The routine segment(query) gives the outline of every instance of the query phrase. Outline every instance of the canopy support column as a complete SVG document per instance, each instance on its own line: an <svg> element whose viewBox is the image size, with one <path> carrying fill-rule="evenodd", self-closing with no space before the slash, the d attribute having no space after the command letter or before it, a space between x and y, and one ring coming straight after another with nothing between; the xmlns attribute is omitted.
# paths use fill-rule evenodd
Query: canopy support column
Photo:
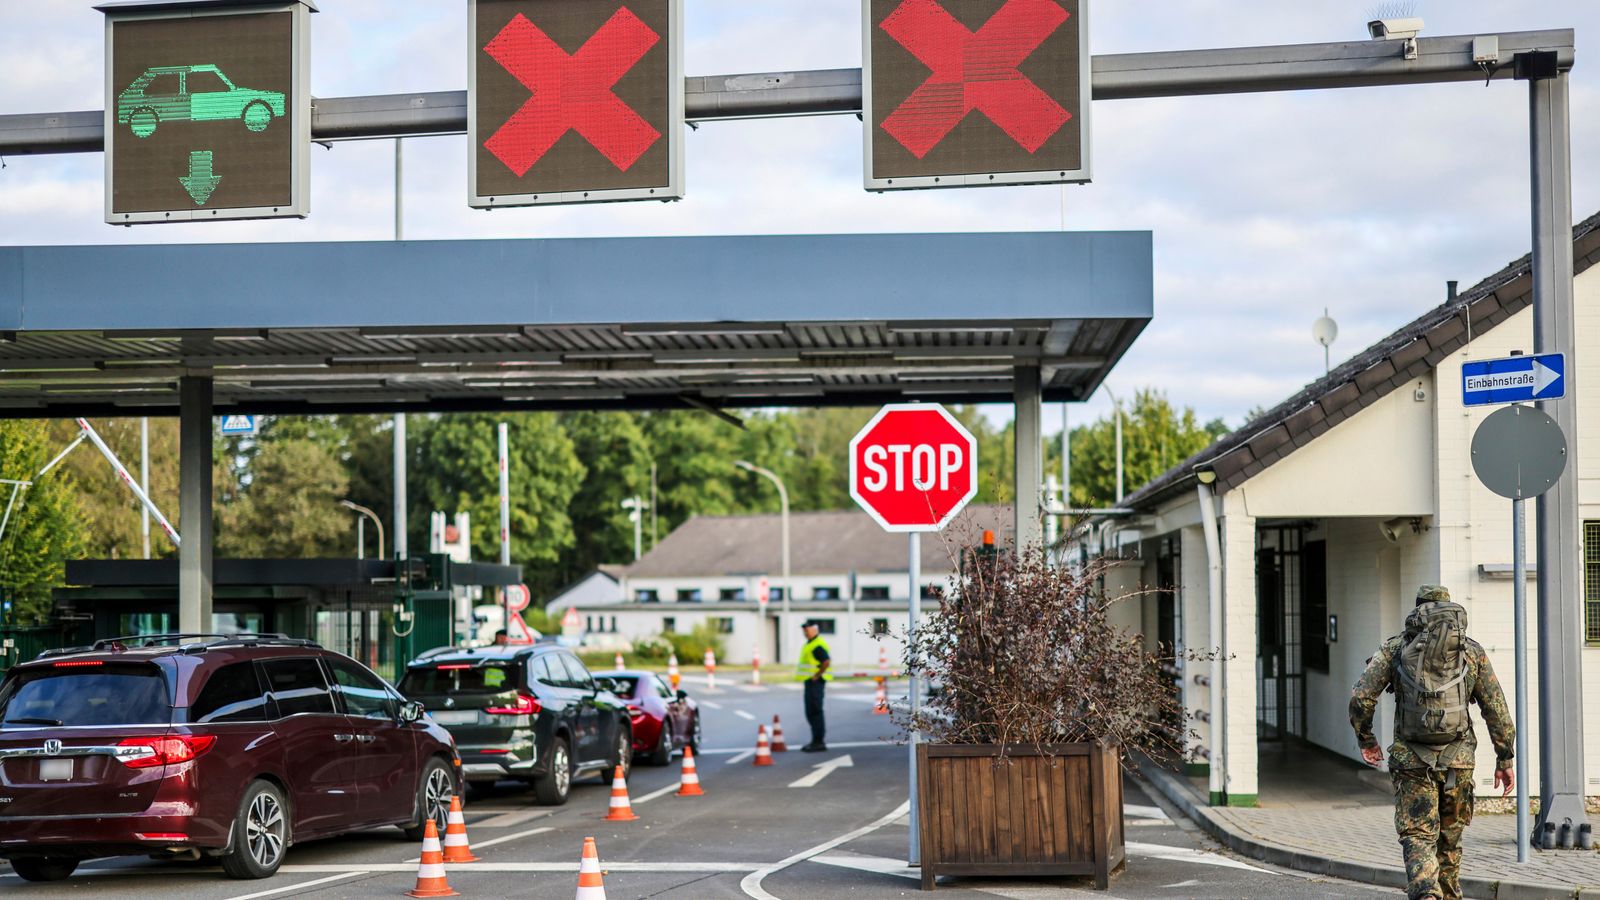
<svg viewBox="0 0 1600 900"><path fill-rule="evenodd" d="M186 633L212 632L213 584L212 580L213 414L213 380L209 377L186 376L179 379L180 409L180 476L179 523L181 539L179 550L179 631Z"/></svg>
<svg viewBox="0 0 1600 900"><path fill-rule="evenodd" d="M1041 371L1037 366L1025 366L1014 369L1015 503L1015 538L1019 554L1041 549L1043 537L1042 522L1043 497L1042 490L1042 404Z"/></svg>

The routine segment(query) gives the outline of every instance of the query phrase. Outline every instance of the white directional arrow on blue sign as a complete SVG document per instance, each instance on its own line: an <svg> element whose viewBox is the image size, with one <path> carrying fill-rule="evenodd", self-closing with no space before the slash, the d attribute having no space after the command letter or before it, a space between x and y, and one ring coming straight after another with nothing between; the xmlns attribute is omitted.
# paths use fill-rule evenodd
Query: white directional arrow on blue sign
<svg viewBox="0 0 1600 900"><path fill-rule="evenodd" d="M1462 365L1463 403L1468 406L1539 401L1559 398L1565 395L1565 359L1563 354L1544 354L1533 356L1517 356L1499 359L1468 362Z"/></svg>

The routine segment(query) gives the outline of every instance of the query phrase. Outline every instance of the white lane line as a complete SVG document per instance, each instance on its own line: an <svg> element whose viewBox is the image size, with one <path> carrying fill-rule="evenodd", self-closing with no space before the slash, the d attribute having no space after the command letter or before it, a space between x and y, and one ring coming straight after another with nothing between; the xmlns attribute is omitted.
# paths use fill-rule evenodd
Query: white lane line
<svg viewBox="0 0 1600 900"><path fill-rule="evenodd" d="M798 863L869 834L907 814L909 810L909 800L887 815L874 822L789 857L775 864L754 871L741 880L740 889L753 900L780 900L762 888L764 878Z"/></svg>
<svg viewBox="0 0 1600 900"><path fill-rule="evenodd" d="M553 827L547 826L527 830L480 842L471 842L471 848L480 849L552 831ZM420 857L407 859L406 863L415 864L420 862Z"/></svg>
<svg viewBox="0 0 1600 900"><path fill-rule="evenodd" d="M920 880L920 870L909 867L902 860L878 857L851 855L818 856L811 858L810 862L834 866L879 874L890 875Z"/></svg>
<svg viewBox="0 0 1600 900"><path fill-rule="evenodd" d="M1138 804L1123 804L1126 816L1143 819L1154 819L1166 822L1171 821L1167 813L1158 807Z"/></svg>
<svg viewBox="0 0 1600 900"><path fill-rule="evenodd" d="M726 760L726 764L734 764L740 762L753 756L755 752L754 749L749 749L737 753Z"/></svg>
<svg viewBox="0 0 1600 900"><path fill-rule="evenodd" d="M363 870L344 872L326 877L282 887L233 897L229 900L254 900L288 892L301 890L371 873Z"/></svg>
<svg viewBox="0 0 1600 900"><path fill-rule="evenodd" d="M670 784L665 787L631 800L631 805L636 806L676 791L680 789L680 784Z"/></svg>
<svg viewBox="0 0 1600 900"><path fill-rule="evenodd" d="M891 749L901 749L891 741L885 740L829 743L828 748L833 749L882 748ZM718 755L737 754L750 755L754 750L742 748L709 748L702 750L696 750L696 757Z"/></svg>
<svg viewBox="0 0 1600 900"><path fill-rule="evenodd" d="M744 719L753 721L757 718L745 710L739 709L734 710L736 715Z"/></svg>
<svg viewBox="0 0 1600 900"><path fill-rule="evenodd" d="M814 765L812 772L789 784L789 788L808 788L816 785L839 768L853 767L854 763L850 755L846 754L840 757Z"/></svg>
<svg viewBox="0 0 1600 900"><path fill-rule="evenodd" d="M552 810L536 810L532 811L518 811L505 813L494 817L471 823L471 828L502 828L516 826L535 819L544 817L552 814Z"/></svg>
<svg viewBox="0 0 1600 900"><path fill-rule="evenodd" d="M1157 844L1126 842L1125 847L1130 856L1134 855L1150 858L1238 869L1266 874L1277 874L1239 861L1203 850Z"/></svg>
<svg viewBox="0 0 1600 900"><path fill-rule="evenodd" d="M700 706L715 710L719 710L723 709L722 705L705 699L700 699L696 702Z"/></svg>
<svg viewBox="0 0 1600 900"><path fill-rule="evenodd" d="M615 862L602 860L602 868L608 872L671 873L730 873L751 872L762 864L747 862ZM529 862L495 863L479 862L449 865L451 873L481 872L496 873L576 873L580 867L577 862L553 862L547 863ZM368 873L416 873L416 864L285 864L279 872L307 874L342 873L352 875ZM215 870L202 870L196 872L216 878Z"/></svg>

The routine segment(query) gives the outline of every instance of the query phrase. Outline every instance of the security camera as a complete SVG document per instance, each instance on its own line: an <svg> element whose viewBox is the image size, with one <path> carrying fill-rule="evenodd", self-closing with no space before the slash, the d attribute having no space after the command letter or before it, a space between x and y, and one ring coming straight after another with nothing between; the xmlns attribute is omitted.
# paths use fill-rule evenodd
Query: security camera
<svg viewBox="0 0 1600 900"><path fill-rule="evenodd" d="M1410 40L1416 38L1424 28L1424 19L1417 17L1377 19L1369 22L1368 27L1371 38L1375 40Z"/></svg>

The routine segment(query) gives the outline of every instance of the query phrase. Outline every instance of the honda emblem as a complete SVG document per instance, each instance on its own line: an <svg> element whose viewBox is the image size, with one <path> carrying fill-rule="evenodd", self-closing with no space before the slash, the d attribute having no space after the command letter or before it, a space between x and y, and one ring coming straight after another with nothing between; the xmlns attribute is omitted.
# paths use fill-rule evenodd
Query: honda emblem
<svg viewBox="0 0 1600 900"><path fill-rule="evenodd" d="M46 755L54 756L60 754L62 747L61 741L56 739L47 739L43 745L43 750Z"/></svg>

